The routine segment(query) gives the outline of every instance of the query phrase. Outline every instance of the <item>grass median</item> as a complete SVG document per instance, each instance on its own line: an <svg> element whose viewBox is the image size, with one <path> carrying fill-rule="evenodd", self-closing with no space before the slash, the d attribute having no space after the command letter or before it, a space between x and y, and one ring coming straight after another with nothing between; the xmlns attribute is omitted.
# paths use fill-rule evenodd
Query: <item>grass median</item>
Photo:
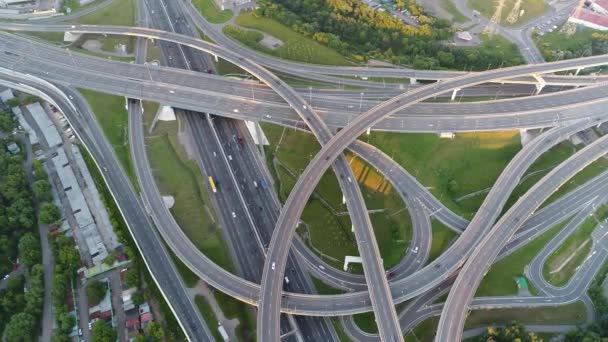
<svg viewBox="0 0 608 342"><path fill-rule="evenodd" d="M550 284L560 287L566 285L578 267L584 261L592 247L593 243L591 237L592 232L598 224L595 217L589 217L568 237L564 241L547 259L543 267L543 276Z"/></svg>
<svg viewBox="0 0 608 342"><path fill-rule="evenodd" d="M524 276L524 269L533 259L536 255L567 223L570 219L566 219L527 244L501 260L492 265L486 274L476 292L475 297L490 296L495 296L516 295L518 292L518 287L515 278ZM535 292L531 285L529 283L531 292Z"/></svg>
<svg viewBox="0 0 608 342"><path fill-rule="evenodd" d="M349 217L336 176L329 170L325 174L317 186L302 215L303 222L298 229L298 233L317 254L336 267L341 267L345 256L350 255L355 256L359 254ZM365 162L348 154L347 158L355 175L355 179L361 187L368 210L372 211L370 215L376 238L386 269L401 261L411 237L411 220L403 202L397 193L387 181ZM267 162L273 173L280 200L285 201L299 176L319 149L319 145L310 134L264 123L263 128L271 144L266 149Z"/></svg>
<svg viewBox="0 0 608 342"><path fill-rule="evenodd" d="M456 134L455 139L443 139L435 134L419 134L374 132L362 139L377 147L393 159L407 170L434 195L443 203L451 209L468 219L472 217L485 198L487 191L494 183L502 171L512 158L521 148L519 133L515 131L475 133Z"/></svg>
<svg viewBox="0 0 608 342"><path fill-rule="evenodd" d="M108 141L113 148L120 162L130 179L132 184L137 187L137 181L135 177L129 150L128 135L128 114L125 108L125 101L124 97L116 96L79 88L79 92L85 97L96 117Z"/></svg>
<svg viewBox="0 0 608 342"><path fill-rule="evenodd" d="M165 122L159 121L152 135L146 138L146 144L149 162L159 189L162 195L171 195L175 202L170 211L180 227L192 242L213 261L225 269L233 272L233 266L227 253L227 249L214 215L214 209L209 198L200 169L196 163L187 156L177 137L177 121ZM150 123L155 111L144 109L146 123Z"/></svg>
<svg viewBox="0 0 608 342"><path fill-rule="evenodd" d="M456 232L449 228L439 221L435 219L431 220L432 228L432 242L431 249L429 254L428 263L434 260L438 257L447 249L448 249L452 242L456 239L458 235Z"/></svg>
<svg viewBox="0 0 608 342"><path fill-rule="evenodd" d="M203 296L199 295L195 295L194 301L197 307L204 319L208 326L210 331L211 331L213 336L216 341L222 341L223 339L219 332L217 328L218 324L217 318L210 305Z"/></svg>

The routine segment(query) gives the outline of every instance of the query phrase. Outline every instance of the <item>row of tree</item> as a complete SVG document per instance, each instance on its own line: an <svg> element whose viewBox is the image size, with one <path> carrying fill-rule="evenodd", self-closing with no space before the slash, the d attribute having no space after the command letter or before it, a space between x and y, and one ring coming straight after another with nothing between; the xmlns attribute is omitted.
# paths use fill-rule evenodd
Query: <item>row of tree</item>
<svg viewBox="0 0 608 342"><path fill-rule="evenodd" d="M522 63L522 59L515 45L511 44L507 49L483 45L475 48L450 46L446 44L453 32L448 21L440 20L423 14L423 10L413 0L401 0L396 4L401 8L406 8L416 17L421 25L417 27L406 25L400 20L385 12L375 10L360 0L259 0L256 14L277 20L298 32L332 48L344 55L353 57L357 61L372 58L387 60L397 64L409 65L415 68L426 69L454 68L480 70L489 67L509 66Z"/></svg>
<svg viewBox="0 0 608 342"><path fill-rule="evenodd" d="M35 334L42 311L44 297L43 268L41 264L40 242L35 229L37 223L33 201L32 192L30 188L22 154L11 155L7 150L7 145L15 141L10 138L0 142L0 276L11 272L20 259L21 267L25 268L23 274L13 275L7 280L6 289L0 292L0 330L6 341L30 341ZM16 126L16 121L11 113L4 111L0 115L0 131L7 133L11 132Z"/></svg>

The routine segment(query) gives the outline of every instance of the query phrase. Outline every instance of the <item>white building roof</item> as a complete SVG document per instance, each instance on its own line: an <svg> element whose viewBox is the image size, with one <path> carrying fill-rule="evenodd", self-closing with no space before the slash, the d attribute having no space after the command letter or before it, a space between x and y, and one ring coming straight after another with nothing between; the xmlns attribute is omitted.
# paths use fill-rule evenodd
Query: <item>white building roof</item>
<svg viewBox="0 0 608 342"><path fill-rule="evenodd" d="M13 93L12 89L8 88L9 89L6 89L1 92L0 93L0 100L4 103L5 103L9 100L15 97Z"/></svg>
<svg viewBox="0 0 608 342"><path fill-rule="evenodd" d="M62 142L61 138L57 129L53 123L48 116L46 112L38 102L25 106L32 115L42 133L46 139L48 146L52 147L60 145Z"/></svg>

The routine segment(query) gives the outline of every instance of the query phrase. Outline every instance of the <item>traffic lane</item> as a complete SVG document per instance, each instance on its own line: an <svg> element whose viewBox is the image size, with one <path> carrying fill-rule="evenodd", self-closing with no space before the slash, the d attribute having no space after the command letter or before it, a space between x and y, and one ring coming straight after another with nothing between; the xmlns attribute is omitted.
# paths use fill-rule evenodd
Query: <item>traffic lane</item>
<svg viewBox="0 0 608 342"><path fill-rule="evenodd" d="M418 106L413 106L409 114L425 115L435 113L456 113L464 115L479 114L479 113L512 112L522 108L542 108L548 106L541 97L524 98L521 102L497 102L490 105L486 102L478 104L465 104L458 106L443 104L421 104L422 108L418 110ZM186 85L191 88L200 88L202 84L206 87L212 86L216 88L215 92L220 92L224 94L242 94L246 99L253 100L257 92L257 98L268 102L285 104L282 99L267 88L263 91L254 89L251 82L239 82L212 75L201 74ZM135 75L129 70L137 66L127 63L111 62L101 59L81 56L74 54L71 59L76 60L85 58L95 60L93 65L85 65L89 68L96 68L94 72L101 72L105 73L116 70L118 66L129 69L113 72L117 75L127 75L131 78L148 79L152 78L156 82L170 83L183 82L189 78L182 74L180 78L173 77L165 81L159 76L152 77L159 67L152 66L142 67ZM362 111L371 108L377 101L360 101L356 99L327 99L321 98L312 100L313 106L333 111L353 112L349 115L355 115ZM564 92L564 96L557 97L548 102L563 105L568 97ZM64 64L69 64L71 60L63 51L63 56L58 56L57 60ZM217 87L226 82L236 82L238 89L233 86ZM509 108L500 109L503 103L512 103ZM212 78L212 82L201 82L201 78ZM85 66L82 61L76 63L81 68ZM104 63L114 63L109 66L97 65ZM353 111L353 107L357 107L361 110ZM432 109L423 110L425 106ZM573 95L575 100L580 96ZM45 58L49 58L45 51ZM458 108L463 108L462 112Z"/></svg>
<svg viewBox="0 0 608 342"><path fill-rule="evenodd" d="M100 85L100 75L91 75L88 79L80 76L67 76L71 71L58 71L54 72L65 82L78 82L79 86L115 94L125 94L133 97L156 101L161 99L168 104L180 108L204 110L241 119L264 120L290 126L298 126L302 121L291 119L293 115L283 108L275 106L268 107L264 104L242 103L220 104L219 99L211 97L202 102L206 107L201 107L200 103L201 94L191 94L186 90L163 89L164 85L157 84L151 85L138 83L134 81L126 81L130 85L116 86L117 82L123 83L119 80L107 80L105 85ZM514 113L502 118L495 115L488 115L460 117L447 116L419 117L410 117L402 119L395 117L390 117L375 125L374 129L393 131L468 131L506 129L517 127L540 127L553 125L561 121L584 117L581 113L583 109L578 106L553 107L533 113L527 111ZM354 114L342 113L334 113L329 115L321 110L320 112L331 127L340 127L346 125ZM15 64L15 58L8 58L13 61L7 63L17 69L26 68L28 73L32 72L30 64ZM602 104L591 101L584 104L592 106L591 111L598 111ZM44 74L49 72L48 68L38 73ZM178 101L180 97L188 97L189 99ZM268 113L263 116L258 113ZM460 108L456 105L454 109Z"/></svg>
<svg viewBox="0 0 608 342"><path fill-rule="evenodd" d="M603 115L602 109L605 105L605 99L597 103L593 102L578 106L559 109L549 109L537 112L523 112L504 117L489 116L471 117L410 117L403 119L390 117L375 125L373 129L408 132L467 131L512 129L516 127L524 127L533 128L551 126L563 121L592 116ZM113 80L108 80L106 84L99 84L100 77L80 78L74 79L63 74L61 82L78 83L78 86L100 91L153 101L159 101L178 108L212 111L221 115L242 119L267 121L293 127L302 124L299 120L293 121L285 117L285 113L282 108L273 106L269 108L249 103L240 103L234 108L235 104L216 98L205 99L201 102L201 94L191 94L180 90L164 89L158 85L149 85L132 82L122 85ZM342 127L350 121L349 116L342 116L338 113L328 116L321 112L325 119L331 127ZM26 65L16 65L16 69L20 70ZM27 72L32 71L27 66ZM263 115L259 113L269 113Z"/></svg>
<svg viewBox="0 0 608 342"><path fill-rule="evenodd" d="M258 282L261 275L261 264L263 260L254 239L250 238L244 239L238 238L239 234L246 234L251 237L252 233L247 228L241 229L249 226L248 222L244 219L246 214L238 202L228 196L223 195L234 186L230 178L223 171L226 166L220 167L216 165L224 162L218 157L209 157L209 151L215 155L220 153L205 122L203 116L189 112L183 115L187 124L188 134L193 140L193 146L196 151L203 179L219 221L219 226L227 240L234 265L237 269L239 274L243 274L248 281ZM217 190L215 194L209 188L208 176L213 177ZM248 258L242 258L245 254Z"/></svg>

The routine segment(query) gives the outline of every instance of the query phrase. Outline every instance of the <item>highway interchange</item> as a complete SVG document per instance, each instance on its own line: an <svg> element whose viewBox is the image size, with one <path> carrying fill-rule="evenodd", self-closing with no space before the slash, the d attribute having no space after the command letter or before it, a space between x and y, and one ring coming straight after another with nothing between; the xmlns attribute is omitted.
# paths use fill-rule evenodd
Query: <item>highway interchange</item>
<svg viewBox="0 0 608 342"><path fill-rule="evenodd" d="M450 293L440 324L450 324L439 337L447 341L461 333L468 306L484 307L471 297L485 270L481 265L489 266L519 227L525 233L526 223L535 219L551 205L531 216L536 207L525 202L532 201L537 206L561 184L584 166L606 152L606 139L602 138L569 159L540 181L514 208L494 224L507 198L528 167L543 152L577 132L607 120L602 109L606 88L601 78L556 77L556 84L570 85L582 81L589 86L554 94L475 104L421 104L414 110L416 103L454 90L516 78L529 83L527 76L608 64L608 57L604 56L495 70L473 74L423 72L401 69L333 68L301 65L269 58L225 43L231 50L175 33L173 27L161 27L168 31L107 26L0 24L5 30L39 30L128 35L139 37L137 47L145 50L145 37L189 46L190 53L209 52L242 67L269 87L265 88L252 82L225 81L221 77L172 69L115 62L94 80L82 76L94 74L94 65L103 65L104 60L72 54L66 60L64 51L55 48L55 57L64 56L59 63L48 53L25 56L28 48L38 52L48 48L37 43L17 44L22 39L2 33L2 49L7 52L0 59L0 64L15 71L3 70L3 78L15 84L28 83L48 94L75 121L83 120L81 114L91 112L81 104L77 108L46 83L25 73L57 82L131 97L129 105L131 141L138 176L146 208L167 244L181 260L206 282L236 298L258 307L258 340L279 340L281 322L279 312L318 316L342 315L373 310L376 316L381 340L402 340L402 327L412 327L412 319L402 322L393 305L432 291L446 290L442 283L453 280L454 272L463 267ZM262 274L241 278L223 270L205 256L188 240L163 204L150 172L144 153L139 100L155 100L181 108L243 119L270 121L312 131L323 147L302 175L280 213L254 223L245 203L242 216L258 239L270 240ZM370 127L388 130L421 132L467 131L556 126L527 144L504 170L473 220L469 223L448 210L402 168L381 152L354 140ZM363 262L365 277L349 275L329 267L319 268L322 263L298 238L291 249L293 233L305 204L319 178L332 164L346 198ZM408 253L394 271L398 276L388 282L379 256L367 210L351 170L342 153L347 147L375 166L398 188L411 214L415 229L413 241L421 247L421 254ZM297 92L260 65L281 71L281 67L317 80L336 82L331 76L358 75L410 77L442 80L429 85L388 90L375 101L363 100L363 94L329 95L325 92L306 102L306 90ZM314 295L309 280L302 279L303 293L283 292L283 276L288 257L299 272L301 264L332 284L357 291L341 295ZM459 239L438 259L425 266L430 238L429 212L457 231L464 231ZM577 291L546 293L557 300L547 304L546 298L526 300L525 305L554 305L578 299L586 286L605 257L601 248L584 272L584 281L572 282ZM181 113L191 135L202 141L195 145L209 145L200 134L206 124L217 141L229 134L229 128L213 130L214 123L208 114ZM198 315L182 321L184 310L193 310L192 303L182 299L173 308L190 340L209 339L207 328ZM89 149L104 138L97 127L95 137L82 134L95 130L87 126L75 129ZM249 148L250 161L234 168L227 166L228 172L238 172L254 164L266 176L254 148ZM321 114L336 112L335 104L359 108L346 118ZM201 106L201 94L227 100L214 108ZM270 191L262 202L275 207L264 212L276 213L280 204ZM204 20L179 0L176 7L182 7L199 27ZM111 162L112 151L91 151L97 161ZM114 195L136 196L131 187L120 188L109 184ZM186 58L185 48L178 47L184 57L182 67L190 68L195 57ZM168 291L172 300L184 285L174 284ZM210 151L199 150L202 169L211 163L202 161ZM327 329L328 339L335 339L333 328L325 321ZM505 298L503 305L516 305L517 299ZM264 245L258 247L261 258L258 267L264 262ZM331 127L345 127L333 137ZM138 244L145 258L151 250ZM158 267L173 269L168 259ZM115 163L112 173L125 175ZM493 234L503 234L500 243L492 238ZM293 330L308 323L291 323ZM251 194L238 192L241 201ZM484 263L464 261L479 257ZM177 53L167 48L172 60ZM136 215L143 209L129 208ZM508 219L515 220L516 224L502 223ZM514 87L509 91L528 93ZM140 238L130 225L136 241ZM222 222L228 232L231 224ZM171 7L155 1L167 10ZM38 60L28 64L26 58ZM107 83L98 81L107 76ZM68 87L62 91L72 94Z"/></svg>

